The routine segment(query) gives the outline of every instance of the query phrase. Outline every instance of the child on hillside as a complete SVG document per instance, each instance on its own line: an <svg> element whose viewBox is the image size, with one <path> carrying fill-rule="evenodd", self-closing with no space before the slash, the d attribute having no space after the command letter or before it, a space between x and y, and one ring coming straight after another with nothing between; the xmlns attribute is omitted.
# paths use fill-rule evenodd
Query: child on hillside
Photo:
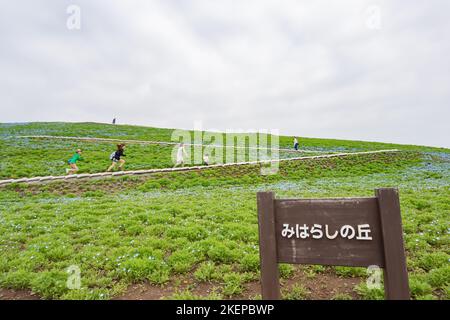
<svg viewBox="0 0 450 320"><path fill-rule="evenodd" d="M109 172L115 167L118 162L119 164L119 165L118 169L121 170L123 169L123 165L125 164L125 160L120 158L123 156L127 156L124 154L125 144L118 144L117 146L117 150L110 155L110 160L112 160L112 164L111 165L107 170L107 172Z"/></svg>
<svg viewBox="0 0 450 320"><path fill-rule="evenodd" d="M79 159L80 161L84 159L81 158L81 153L82 153L81 149L77 149L75 154L68 160L68 165L70 166L70 170L68 167L66 170L66 174L73 174L77 172L79 170L76 164L76 163Z"/></svg>
<svg viewBox="0 0 450 320"><path fill-rule="evenodd" d="M298 140L295 136L294 138L294 149L298 151L299 145Z"/></svg>
<svg viewBox="0 0 450 320"><path fill-rule="evenodd" d="M203 158L203 164L207 166L209 165L209 155L207 154L205 154Z"/></svg>
<svg viewBox="0 0 450 320"><path fill-rule="evenodd" d="M174 167L174 168L180 165L183 167L184 167L184 156L187 156L187 154L185 150L184 145L183 143L180 143L178 148L177 153L176 163Z"/></svg>

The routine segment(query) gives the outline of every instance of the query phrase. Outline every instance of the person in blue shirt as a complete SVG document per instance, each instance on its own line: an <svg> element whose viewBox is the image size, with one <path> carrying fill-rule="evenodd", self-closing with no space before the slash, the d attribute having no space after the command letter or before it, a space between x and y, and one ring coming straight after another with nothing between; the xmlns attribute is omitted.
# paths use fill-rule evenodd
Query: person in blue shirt
<svg viewBox="0 0 450 320"><path fill-rule="evenodd" d="M294 138L294 149L298 151L299 147L298 139L295 137Z"/></svg>

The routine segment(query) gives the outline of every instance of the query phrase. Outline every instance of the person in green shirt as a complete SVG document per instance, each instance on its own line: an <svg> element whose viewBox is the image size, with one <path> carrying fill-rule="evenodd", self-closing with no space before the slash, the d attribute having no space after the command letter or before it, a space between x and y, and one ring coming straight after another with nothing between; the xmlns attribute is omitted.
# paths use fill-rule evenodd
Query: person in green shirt
<svg viewBox="0 0 450 320"><path fill-rule="evenodd" d="M82 153L81 149L77 149L75 154L68 160L68 166L69 164L70 168L66 169L66 173L69 174L73 174L77 172L79 170L76 164L77 161L79 160L83 160L81 157L81 153Z"/></svg>

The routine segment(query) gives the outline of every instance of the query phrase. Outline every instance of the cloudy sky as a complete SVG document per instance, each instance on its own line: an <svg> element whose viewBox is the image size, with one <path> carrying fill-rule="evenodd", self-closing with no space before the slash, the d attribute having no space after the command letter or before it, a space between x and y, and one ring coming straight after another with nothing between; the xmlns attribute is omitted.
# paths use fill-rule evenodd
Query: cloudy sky
<svg viewBox="0 0 450 320"><path fill-rule="evenodd" d="M329 1L267 0L161 0L123 1L101 0L44 1L0 0L0 122L51 121L87 121L110 122L114 116L122 123L175 128L192 128L195 121L201 121L204 129L278 129L281 134L393 142L450 147L450 18L450 4L448 0L409 1L395 0L377 1L355 0Z"/></svg>

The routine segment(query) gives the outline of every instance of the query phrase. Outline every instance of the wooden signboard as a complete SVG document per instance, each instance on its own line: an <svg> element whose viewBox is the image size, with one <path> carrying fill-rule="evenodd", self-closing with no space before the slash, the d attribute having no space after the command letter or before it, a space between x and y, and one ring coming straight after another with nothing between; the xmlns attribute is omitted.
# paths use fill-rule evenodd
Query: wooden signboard
<svg viewBox="0 0 450 320"><path fill-rule="evenodd" d="M375 197L365 198L317 199L275 199L273 192L261 192L257 193L260 248L262 295L263 299L281 299L278 269L278 263L334 265L339 266L366 267L374 265L384 269L384 281L386 298L402 300L410 298L403 241L399 199L397 189L376 189Z"/></svg>

